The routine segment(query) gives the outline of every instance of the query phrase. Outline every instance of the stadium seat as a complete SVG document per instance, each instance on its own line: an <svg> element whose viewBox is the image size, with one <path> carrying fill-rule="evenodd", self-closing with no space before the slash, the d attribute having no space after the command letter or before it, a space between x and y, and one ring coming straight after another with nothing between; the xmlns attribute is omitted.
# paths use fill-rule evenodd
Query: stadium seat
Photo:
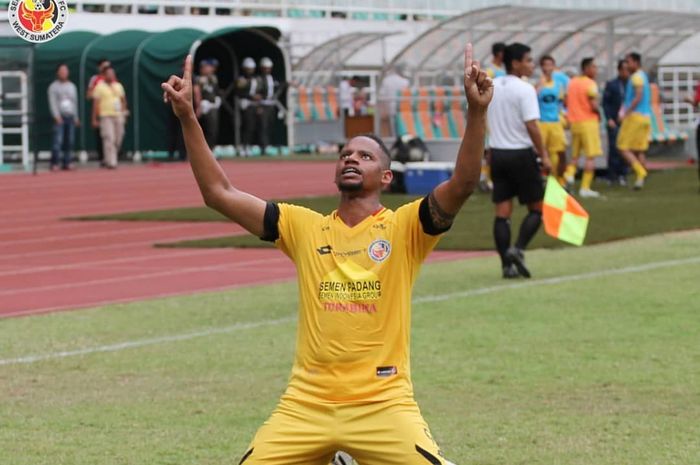
<svg viewBox="0 0 700 465"><path fill-rule="evenodd" d="M413 91L409 88L401 90L396 94L399 99L398 110L395 117L396 121L396 128L397 136L402 136L408 134L417 135L415 124L415 121L413 109Z"/></svg>
<svg viewBox="0 0 700 465"><path fill-rule="evenodd" d="M338 95L338 89L333 86L326 86L327 105L326 110L328 115L328 119L334 119L338 118L339 114Z"/></svg>
<svg viewBox="0 0 700 465"><path fill-rule="evenodd" d="M436 137L442 139L456 138L458 133L452 133L447 113L446 96L446 91L444 87L437 87L433 89L434 97L434 105L433 122L438 123L433 126Z"/></svg>
<svg viewBox="0 0 700 465"><path fill-rule="evenodd" d="M664 119L661 106L659 89L657 84L653 83L651 85L650 83L651 93L652 114L651 119L652 129L650 137L650 142L674 142L678 140L686 141L688 137L687 133L680 131L675 131L669 128Z"/></svg>
<svg viewBox="0 0 700 465"><path fill-rule="evenodd" d="M328 117L327 109L324 100L324 95L325 93L323 88L317 86L312 89L312 120L318 121L319 120L326 121L324 120L334 119Z"/></svg>
<svg viewBox="0 0 700 465"><path fill-rule="evenodd" d="M351 19L358 20L369 20L370 16L371 15L367 12L353 12L351 15Z"/></svg>
<svg viewBox="0 0 700 465"><path fill-rule="evenodd" d="M450 95L456 97L450 101L450 110L448 113L448 118L451 129L451 134L456 134L455 137L460 138L463 136L466 126L466 122L465 111L462 104L463 100L460 98L462 94L462 88L458 86L451 87Z"/></svg>
<svg viewBox="0 0 700 465"><path fill-rule="evenodd" d="M433 129L433 115L431 109L431 96L428 88L423 86L418 88L417 95L417 102L416 106L417 110L416 115L416 125L417 135L424 140L431 140L436 138Z"/></svg>
<svg viewBox="0 0 700 465"><path fill-rule="evenodd" d="M299 86L297 90L298 90L298 104L296 114L295 116L298 121L310 121L312 118L312 113L310 104L308 96L308 89L303 86Z"/></svg>

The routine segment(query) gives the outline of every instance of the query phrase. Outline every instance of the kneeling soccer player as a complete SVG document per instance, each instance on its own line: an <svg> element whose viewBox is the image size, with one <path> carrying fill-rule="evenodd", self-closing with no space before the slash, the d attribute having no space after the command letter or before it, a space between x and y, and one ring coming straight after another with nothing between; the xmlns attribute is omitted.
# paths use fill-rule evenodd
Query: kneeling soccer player
<svg viewBox="0 0 700 465"><path fill-rule="evenodd" d="M208 148L191 105L191 57L187 58L184 77L173 76L162 86L182 126L192 169L206 203L261 238L272 242L295 263L298 271L300 300L296 356L288 387L276 409L257 433L239 462L246 465L327 465L339 449L351 454L361 465L410 465L447 464L414 400L410 372L409 351L412 287L423 261L451 225L456 214L478 184L485 132L486 110L493 94L492 82L473 59L471 44L465 50L464 85L468 103L467 126L452 177L435 188L429 195L392 211L382 206L379 194L392 180L389 154L382 140L372 135L351 138L342 150L335 168L335 181L341 194L338 209L327 216L295 205L267 202L233 187Z"/></svg>

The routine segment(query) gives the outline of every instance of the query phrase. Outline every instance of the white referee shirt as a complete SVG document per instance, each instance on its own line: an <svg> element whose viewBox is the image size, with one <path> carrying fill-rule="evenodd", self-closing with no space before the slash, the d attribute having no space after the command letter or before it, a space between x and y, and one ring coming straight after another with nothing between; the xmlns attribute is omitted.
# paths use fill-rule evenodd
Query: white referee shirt
<svg viewBox="0 0 700 465"><path fill-rule="evenodd" d="M494 79L494 93L492 101L489 106L487 115L489 132L489 147L496 149L514 150L532 148L533 144L524 122L540 119L540 114L536 90L531 84L513 75L507 75Z"/></svg>

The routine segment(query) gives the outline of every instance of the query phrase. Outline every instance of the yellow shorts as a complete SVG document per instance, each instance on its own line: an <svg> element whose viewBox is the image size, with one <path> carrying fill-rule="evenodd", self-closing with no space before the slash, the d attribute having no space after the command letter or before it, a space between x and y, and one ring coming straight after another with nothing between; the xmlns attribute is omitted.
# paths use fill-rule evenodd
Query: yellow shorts
<svg viewBox="0 0 700 465"><path fill-rule="evenodd" d="M649 137L651 133L651 121L650 117L634 112L625 117L620 128L617 138L617 148L620 150L629 150L637 152L646 152L649 146Z"/></svg>
<svg viewBox="0 0 700 465"><path fill-rule="evenodd" d="M544 145L550 155L566 151L566 138L563 126L561 122L538 122Z"/></svg>
<svg viewBox="0 0 700 465"><path fill-rule="evenodd" d="M446 463L423 418L415 401L411 399L363 404L339 403L312 403L284 397L270 417L258 431L241 461L241 465L329 465L336 451L342 450L348 453L361 465L425 465Z"/></svg>
<svg viewBox="0 0 700 465"><path fill-rule="evenodd" d="M600 129L598 120L584 121L571 123L572 145L572 157L578 158L582 149L588 158L601 156L603 153L601 145Z"/></svg>

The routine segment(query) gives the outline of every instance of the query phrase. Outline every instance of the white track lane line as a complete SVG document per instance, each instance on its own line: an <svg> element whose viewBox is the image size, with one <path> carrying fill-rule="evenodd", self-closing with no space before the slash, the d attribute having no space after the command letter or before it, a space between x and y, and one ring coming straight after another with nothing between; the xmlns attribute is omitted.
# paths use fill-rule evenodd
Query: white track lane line
<svg viewBox="0 0 700 465"><path fill-rule="evenodd" d="M128 241L121 241L113 244L66 248L47 250L41 250L34 252L28 252L12 254L0 254L0 262L9 261L11 266L15 264L15 259L24 259L34 257L58 255L72 253L82 253L118 249L122 249L125 251L130 248L141 248L145 246L149 248L155 247L155 243L165 243L178 242L190 240L198 240L223 237L227 235L237 235L237 231L234 228L234 232L230 234L219 232L200 234L191 234L173 238L151 239L140 239ZM210 249L213 251L219 251L222 249ZM209 249L201 249L203 252Z"/></svg>
<svg viewBox="0 0 700 465"><path fill-rule="evenodd" d="M0 366L7 365L30 364L43 361L104 352L113 352L142 347L186 340L233 332L241 330L282 324L294 321L296 317L289 317L272 320L264 320L252 323L242 323L220 328L209 328L194 332L178 334L153 338L128 341L115 344L90 347L69 351L56 352L5 359L0 359ZM418 304L483 295L501 291L586 280L609 276L621 275L642 272L683 265L700 263L700 255L689 258L654 262L615 269L597 271L573 275L531 280L518 283L494 286L465 291L424 296L413 299L413 302Z"/></svg>
<svg viewBox="0 0 700 465"><path fill-rule="evenodd" d="M108 278L89 280L85 280L78 282L38 286L16 289L0 290L0 296L14 295L40 292L45 291L53 291L61 289L72 289L89 286L108 284L120 283L137 280L138 281L148 278L152 278L170 276L176 276L182 274L218 271L225 271L233 269L246 268L251 266L278 263L286 263L289 259L285 256L280 256L273 258L268 258L251 260L239 262L218 263L213 265L186 267L161 271L127 275Z"/></svg>

